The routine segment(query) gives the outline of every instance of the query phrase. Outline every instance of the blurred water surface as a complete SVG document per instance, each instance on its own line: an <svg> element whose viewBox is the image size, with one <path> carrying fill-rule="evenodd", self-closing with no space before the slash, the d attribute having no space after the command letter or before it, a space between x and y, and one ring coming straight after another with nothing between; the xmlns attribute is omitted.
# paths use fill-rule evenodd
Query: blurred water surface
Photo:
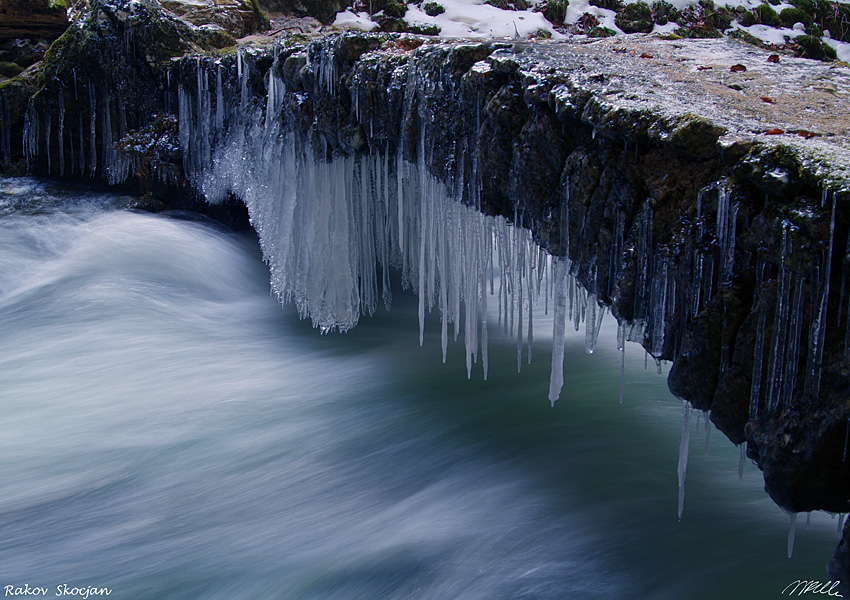
<svg viewBox="0 0 850 600"><path fill-rule="evenodd" d="M448 364L441 364L438 317L430 314L424 347L418 347L416 299L396 292L392 311L365 318L353 332L323 336L273 300L255 238L205 222L121 210L121 197L19 178L0 183L0 586L55 586L108 587L117 599L354 599L777 598L793 579L826 579L824 567L837 542L836 519L816 513L808 530L800 518L794 558L785 558L788 518L765 496L759 471L749 463L738 480L738 450L715 430L708 457L704 456L704 428L693 421L684 519L677 521L677 459L683 409L638 346L627 346L625 403L618 403L620 358L610 317L595 355L585 355L583 331L568 339L564 391L553 409L547 399L550 355L545 333L552 323L540 314L534 363L517 376L515 342L491 335L490 381L467 380L461 342L450 345Z"/></svg>

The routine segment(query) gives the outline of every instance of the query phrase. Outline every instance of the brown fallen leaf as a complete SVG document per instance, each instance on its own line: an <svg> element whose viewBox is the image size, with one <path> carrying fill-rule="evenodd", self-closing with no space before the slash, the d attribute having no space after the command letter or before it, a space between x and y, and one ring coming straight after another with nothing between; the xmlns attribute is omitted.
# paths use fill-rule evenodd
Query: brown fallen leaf
<svg viewBox="0 0 850 600"><path fill-rule="evenodd" d="M785 133L784 130L778 128L774 128L766 131L765 130L765 135L780 135Z"/></svg>
<svg viewBox="0 0 850 600"><path fill-rule="evenodd" d="M650 59L654 58L654 56L645 52L640 55L640 58L645 58Z"/></svg>
<svg viewBox="0 0 850 600"><path fill-rule="evenodd" d="M768 57L767 61L770 63L778 63L780 62L780 58L778 54L773 54Z"/></svg>
<svg viewBox="0 0 850 600"><path fill-rule="evenodd" d="M747 69L744 65L740 64L735 64L737 65L733 65L730 69L731 72L743 72L747 71Z"/></svg>
<svg viewBox="0 0 850 600"><path fill-rule="evenodd" d="M811 138L820 136L820 134L811 131L805 130L794 130L789 132L800 136L806 139L811 139Z"/></svg>
<svg viewBox="0 0 850 600"><path fill-rule="evenodd" d="M710 66L698 66L697 69L699 71L710 70L713 68Z"/></svg>
<svg viewBox="0 0 850 600"><path fill-rule="evenodd" d="M629 50L629 52L628 53L633 56L637 55L635 50Z"/></svg>
<svg viewBox="0 0 850 600"><path fill-rule="evenodd" d="M776 102L774 98L765 96L761 96L760 98L763 102L772 104Z"/></svg>

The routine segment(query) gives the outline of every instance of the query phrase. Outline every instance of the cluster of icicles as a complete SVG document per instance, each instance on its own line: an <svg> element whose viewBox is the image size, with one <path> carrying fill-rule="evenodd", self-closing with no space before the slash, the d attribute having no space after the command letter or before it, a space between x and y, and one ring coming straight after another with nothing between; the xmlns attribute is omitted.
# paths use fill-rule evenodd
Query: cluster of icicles
<svg viewBox="0 0 850 600"><path fill-rule="evenodd" d="M463 334L468 374L477 363L487 378L488 308L498 305L498 328L517 339L517 368L531 359L534 332L533 309L541 303L554 315L552 363L549 398L554 404L563 386L564 336L567 322L585 326L587 352L594 350L604 310L598 306L594 281L578 284L569 258L553 258L537 245L528 230L476 211L479 193L475 164L469 181L440 182L426 169L426 125L418 131L418 161L410 162L388 145L357 156L340 156L321 146L322 136L305 136L286 108L288 90L277 64L268 71L265 103L249 92L249 60L241 48L232 67L217 59L196 59L192 85L180 84L176 98L185 173L211 204L222 201L231 194L244 200L271 271L272 288L282 302L294 302L300 314L324 332L354 328L361 314L372 314L380 303L391 304L390 267L400 270L403 285L418 294L421 344L426 311L439 310L444 362L450 338ZM692 245L683 270L653 244L653 210L647 201L627 229L623 215L618 215L608 281L612 286L626 266L626 256L636 262L633 323L620 325L617 345L624 354L627 341L642 341L657 362L662 357L667 322L673 316L680 320L674 345L676 354L689 353L681 334L714 296L732 282L739 205L732 202L726 185L721 181L699 192L693 235L697 241L713 234L714 249ZM749 414L789 407L801 380L805 398L818 397L825 338L835 210L833 198L828 248L823 259L806 273L796 273L786 264L794 249L794 225L784 222L776 304L771 329L766 310L759 310ZM92 81L65 86L78 107L87 99L90 111L66 117L62 91L56 111L29 111L24 128L24 147L28 159L45 159L50 174L94 177L97 172L111 183L123 182L136 168L132 158L116 150L116 144L128 131L123 105L107 94L98 94ZM335 61L329 49L308 55L317 90L333 91L336 80ZM692 407L686 401L679 461L679 513L681 518ZM417 75L413 60L404 93L416 98L416 86L432 85ZM569 186L562 186L561 229L569 236ZM10 158L8 119L0 134L3 160ZM729 359L728 339L724 328L720 369L726 370ZM759 261L756 295L769 267ZM171 110L174 99L167 93L164 104ZM0 114L8 114L8 106L0 102Z"/></svg>
<svg viewBox="0 0 850 600"><path fill-rule="evenodd" d="M595 296L586 292L569 272L569 260L554 259L535 243L529 230L514 226L502 217L489 217L464 204L425 168L425 132L419 132L419 163L404 160L399 152L386 149L359 156L330 156L326 148L316 148L297 131L284 108L285 83L270 69L266 106L253 104L246 89L248 68L239 53L235 75L218 62L197 60L196 85L180 87L178 96L180 132L186 171L195 185L212 204L233 194L244 200L271 271L271 286L282 302L294 302L302 318L309 318L322 332L354 328L361 314L372 314L380 303L391 304L390 267L400 270L403 285L417 293L421 344L426 311L438 310L441 317L442 354L445 362L449 338L463 336L468 375L478 363L486 380L488 372L488 335L493 304L498 305L498 327L516 338L518 371L524 359L531 361L534 332L533 308L541 303L554 312L552 373L549 397L554 404L563 386L564 332L567 320L585 324L588 353L594 350L602 317Z"/></svg>

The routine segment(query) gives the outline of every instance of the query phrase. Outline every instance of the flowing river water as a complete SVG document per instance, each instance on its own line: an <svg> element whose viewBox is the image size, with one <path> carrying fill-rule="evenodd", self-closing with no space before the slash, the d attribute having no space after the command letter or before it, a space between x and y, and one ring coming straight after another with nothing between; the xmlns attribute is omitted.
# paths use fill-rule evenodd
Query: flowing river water
<svg viewBox="0 0 850 600"><path fill-rule="evenodd" d="M587 356L583 331L567 339L564 389L553 409L547 398L551 355L545 335L552 322L540 314L534 362L517 375L515 343L494 333L490 340L490 380L467 379L462 342L450 343L447 364L441 364L439 316L428 315L423 348L418 345L417 300L396 290L392 312L380 311L347 334L322 335L272 298L256 238L200 220L122 210L119 196L28 179L0 180L0 584L6 595L24 586L48 588L48 597L77 588L108 588L117 599L477 599L652 598L657 599L778 598L793 580L826 580L825 566L838 540L836 517L820 513L798 519L793 558L786 557L789 518L764 494L761 473L748 460L739 480L739 450L715 430L705 457L703 423L693 416L683 521L677 519L677 465L683 410L637 344L627 345L624 402L619 404L620 363L615 325L608 315L596 353Z"/></svg>

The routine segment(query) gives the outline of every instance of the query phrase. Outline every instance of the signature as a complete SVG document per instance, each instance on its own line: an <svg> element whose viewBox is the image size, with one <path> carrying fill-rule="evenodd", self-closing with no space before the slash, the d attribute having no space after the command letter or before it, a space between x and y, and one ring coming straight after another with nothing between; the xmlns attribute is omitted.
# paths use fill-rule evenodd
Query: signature
<svg viewBox="0 0 850 600"><path fill-rule="evenodd" d="M802 596L805 594L819 594L843 599L843 595L835 589L840 583L840 581L828 581L824 583L813 580L809 581L805 580L796 580L783 589L782 594Z"/></svg>

